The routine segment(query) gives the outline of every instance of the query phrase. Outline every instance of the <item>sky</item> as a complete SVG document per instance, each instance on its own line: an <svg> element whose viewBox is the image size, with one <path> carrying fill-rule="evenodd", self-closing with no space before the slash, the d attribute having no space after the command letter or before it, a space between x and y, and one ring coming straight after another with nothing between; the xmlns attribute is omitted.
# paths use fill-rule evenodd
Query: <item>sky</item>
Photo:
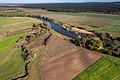
<svg viewBox="0 0 120 80"><path fill-rule="evenodd" d="M0 3L65 3L69 2L70 3L74 3L87 2L111 2L120 1L120 0L0 0Z"/></svg>

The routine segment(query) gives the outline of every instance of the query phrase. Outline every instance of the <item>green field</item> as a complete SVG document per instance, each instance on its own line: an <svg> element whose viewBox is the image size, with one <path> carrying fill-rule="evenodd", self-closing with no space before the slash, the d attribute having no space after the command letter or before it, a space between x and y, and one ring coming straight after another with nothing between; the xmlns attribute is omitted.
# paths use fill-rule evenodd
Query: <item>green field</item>
<svg viewBox="0 0 120 80"><path fill-rule="evenodd" d="M10 79L14 77L20 76L25 74L25 72L24 67L26 63L23 59L21 55L22 55L23 52L22 52L20 48L16 48L16 50L14 47L16 43L16 39L17 40L20 38L18 37L25 36L24 32L23 34L19 34L5 38L0 40L0 79L2 80L6 80Z"/></svg>
<svg viewBox="0 0 120 80"><path fill-rule="evenodd" d="M64 12L48 12L48 14L62 14L76 16L83 16L87 17L100 18L112 19L116 20L120 20L120 16L116 15L104 14L99 14L95 13L97 14L93 13L95 14L91 13L84 13L80 12L78 13Z"/></svg>
<svg viewBox="0 0 120 80"><path fill-rule="evenodd" d="M118 58L108 56L100 60L93 65L82 73L75 78L74 80L117 80L120 76L120 59Z"/></svg>
<svg viewBox="0 0 120 80"><path fill-rule="evenodd" d="M101 27L100 31L103 32L107 32L111 33L111 31L113 35L120 36L120 20L117 20L110 23L110 24L104 27Z"/></svg>

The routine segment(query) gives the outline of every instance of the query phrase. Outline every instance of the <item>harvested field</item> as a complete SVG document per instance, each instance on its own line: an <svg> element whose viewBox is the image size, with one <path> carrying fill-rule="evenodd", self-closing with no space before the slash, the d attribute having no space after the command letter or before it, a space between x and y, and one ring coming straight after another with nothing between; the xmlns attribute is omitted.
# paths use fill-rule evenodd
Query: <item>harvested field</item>
<svg viewBox="0 0 120 80"><path fill-rule="evenodd" d="M92 51L90 51L86 49L77 47L74 45L66 41L53 36L51 36L47 42L46 47L44 54L42 54L42 59L40 65L41 65L40 69L41 75L41 80L71 80L77 76L78 74L82 72L97 61L103 56L99 55L96 53Z"/></svg>

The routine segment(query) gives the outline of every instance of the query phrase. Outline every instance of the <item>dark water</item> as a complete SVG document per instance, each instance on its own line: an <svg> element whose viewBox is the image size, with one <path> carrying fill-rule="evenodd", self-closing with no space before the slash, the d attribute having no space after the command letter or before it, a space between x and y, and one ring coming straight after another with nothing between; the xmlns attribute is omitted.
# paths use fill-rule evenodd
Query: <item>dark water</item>
<svg viewBox="0 0 120 80"><path fill-rule="evenodd" d="M48 22L50 24L51 28L52 29L57 32L64 35L72 38L76 38L78 35L73 33L69 31L64 30L61 26L62 25L57 25L49 21L43 19L39 19L44 22Z"/></svg>

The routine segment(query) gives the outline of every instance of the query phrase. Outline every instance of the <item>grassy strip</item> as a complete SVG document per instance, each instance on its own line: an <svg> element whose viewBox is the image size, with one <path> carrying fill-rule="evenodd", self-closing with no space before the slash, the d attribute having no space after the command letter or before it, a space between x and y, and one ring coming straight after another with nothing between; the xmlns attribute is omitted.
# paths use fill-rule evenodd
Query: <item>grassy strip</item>
<svg viewBox="0 0 120 80"><path fill-rule="evenodd" d="M112 80L119 76L120 76L120 59L118 58L113 57L109 56L108 56L104 58L99 61L89 68L75 78L74 80Z"/></svg>
<svg viewBox="0 0 120 80"><path fill-rule="evenodd" d="M41 58L41 54L43 54L43 51L45 46L43 45L41 45L41 46L34 49L33 52L37 54L36 55L34 61L32 65L33 68L30 69L32 70L31 73L35 73L34 77L33 75L34 78L33 79L39 80L40 78L40 65L41 67L40 62Z"/></svg>

